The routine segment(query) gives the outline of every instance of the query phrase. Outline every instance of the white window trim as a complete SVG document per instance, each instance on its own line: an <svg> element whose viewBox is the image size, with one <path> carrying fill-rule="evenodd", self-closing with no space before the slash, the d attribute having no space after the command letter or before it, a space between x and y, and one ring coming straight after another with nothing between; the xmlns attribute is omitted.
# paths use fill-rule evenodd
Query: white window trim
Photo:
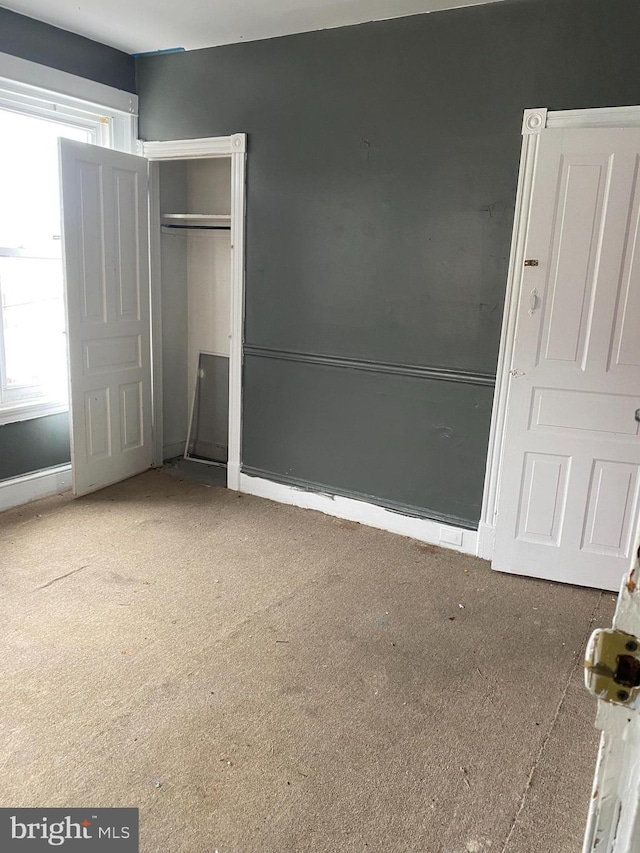
<svg viewBox="0 0 640 853"><path fill-rule="evenodd" d="M137 126L138 100L137 96L103 84L4 53L0 53L0 108L64 121L86 127L95 127L97 131L96 143L128 153L137 153ZM0 425L37 418L69 411L69 403L53 400L32 398L27 400L0 403ZM91 120L90 116L100 116L99 124Z"/></svg>
<svg viewBox="0 0 640 853"><path fill-rule="evenodd" d="M61 413L65 413L69 411L69 406L68 402L58 403L52 401L40 402L36 400L32 400L22 403L13 402L0 408L0 426L48 416Z"/></svg>
<svg viewBox="0 0 640 853"><path fill-rule="evenodd" d="M0 95L8 95L14 98L53 100L58 104L73 109L102 114L111 119L113 130L113 148L129 153L136 153L137 135L138 97L133 94L65 72L0 52Z"/></svg>

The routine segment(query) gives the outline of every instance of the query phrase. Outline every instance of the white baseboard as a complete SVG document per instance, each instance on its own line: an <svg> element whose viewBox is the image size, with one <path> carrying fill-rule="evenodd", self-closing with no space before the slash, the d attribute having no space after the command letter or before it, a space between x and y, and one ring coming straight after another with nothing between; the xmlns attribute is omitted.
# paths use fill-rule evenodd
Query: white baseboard
<svg viewBox="0 0 640 853"><path fill-rule="evenodd" d="M477 531L468 530L435 521L404 515L367 502L335 495L306 490L241 473L239 477L239 491L265 498L270 500L303 508L316 510L329 515L405 536L427 543L465 553L475 555L477 548Z"/></svg>
<svg viewBox="0 0 640 853"><path fill-rule="evenodd" d="M72 464L67 464L0 482L0 512L42 498L69 491L72 483Z"/></svg>
<svg viewBox="0 0 640 853"><path fill-rule="evenodd" d="M483 559L491 561L493 557L495 542L495 527L480 521L478 532L477 556Z"/></svg>

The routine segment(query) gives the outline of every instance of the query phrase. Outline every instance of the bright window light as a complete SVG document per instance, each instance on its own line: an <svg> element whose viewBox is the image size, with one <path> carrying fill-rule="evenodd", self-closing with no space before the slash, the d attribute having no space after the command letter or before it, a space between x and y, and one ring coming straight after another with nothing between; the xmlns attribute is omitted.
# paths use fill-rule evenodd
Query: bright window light
<svg viewBox="0 0 640 853"><path fill-rule="evenodd" d="M86 142L96 141L93 128L0 109L0 346L0 413L8 407L45 400L64 404L67 400L67 363L61 241L58 141L60 137Z"/></svg>

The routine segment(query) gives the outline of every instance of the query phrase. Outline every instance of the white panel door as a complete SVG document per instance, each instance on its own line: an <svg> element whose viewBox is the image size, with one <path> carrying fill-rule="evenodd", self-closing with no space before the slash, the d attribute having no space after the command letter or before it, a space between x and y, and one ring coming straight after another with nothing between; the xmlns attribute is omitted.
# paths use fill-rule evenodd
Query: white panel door
<svg viewBox="0 0 640 853"><path fill-rule="evenodd" d="M499 570L617 591L629 563L637 521L640 459L640 426L634 414L640 407L640 128L617 129L546 129L540 134L531 210L526 239L526 259L539 262L524 269L508 402L493 567Z"/></svg>
<svg viewBox="0 0 640 853"><path fill-rule="evenodd" d="M62 186L63 226L72 423L72 458L74 493L81 496L146 470L152 463L151 419L152 407L148 249L147 161L143 158L64 139L60 141Z"/></svg>

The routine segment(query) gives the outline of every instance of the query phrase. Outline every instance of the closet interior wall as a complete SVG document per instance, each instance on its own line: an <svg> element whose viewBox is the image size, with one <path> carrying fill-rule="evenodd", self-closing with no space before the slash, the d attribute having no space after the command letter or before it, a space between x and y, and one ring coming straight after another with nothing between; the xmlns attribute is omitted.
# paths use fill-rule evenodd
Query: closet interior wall
<svg viewBox="0 0 640 853"><path fill-rule="evenodd" d="M200 387L195 451L197 456L211 461L226 462L228 435L228 386L230 318L230 240L231 164L230 157L189 160L164 161L159 164L160 187L163 410L163 458L168 459L184 454L188 434L196 379L200 368ZM191 453L195 449L192 434Z"/></svg>

